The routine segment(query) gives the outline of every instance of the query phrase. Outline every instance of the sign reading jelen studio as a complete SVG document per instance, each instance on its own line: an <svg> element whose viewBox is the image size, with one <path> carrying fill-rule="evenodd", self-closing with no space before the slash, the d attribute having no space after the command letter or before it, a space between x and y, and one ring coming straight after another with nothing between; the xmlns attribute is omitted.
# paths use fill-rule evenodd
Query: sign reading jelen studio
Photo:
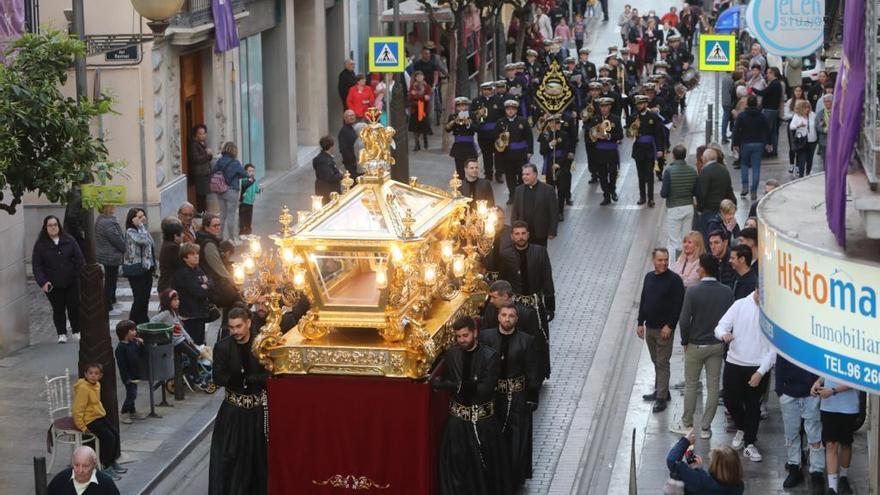
<svg viewBox="0 0 880 495"><path fill-rule="evenodd" d="M769 53L781 56L808 56L821 47L824 39L825 0L751 0L747 8L745 19L750 32Z"/></svg>
<svg viewBox="0 0 880 495"><path fill-rule="evenodd" d="M880 266L858 263L810 249L806 249L784 235L762 225L760 229L761 269L761 324L763 333L779 352L791 360L814 372L869 392L880 393L880 319L878 315L878 294L880 290Z"/></svg>

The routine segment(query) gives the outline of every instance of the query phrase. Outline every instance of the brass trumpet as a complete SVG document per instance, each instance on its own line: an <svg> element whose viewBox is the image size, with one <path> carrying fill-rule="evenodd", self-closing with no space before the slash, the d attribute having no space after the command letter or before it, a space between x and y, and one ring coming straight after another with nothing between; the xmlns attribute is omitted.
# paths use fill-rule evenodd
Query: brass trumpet
<svg viewBox="0 0 880 495"><path fill-rule="evenodd" d="M499 137L495 140L494 145L496 151L500 153L505 151L509 143L510 135L509 131L504 131L499 134Z"/></svg>
<svg viewBox="0 0 880 495"><path fill-rule="evenodd" d="M595 109L592 100L590 100L585 108L581 112L581 120L585 122L591 121L594 115Z"/></svg>
<svg viewBox="0 0 880 495"><path fill-rule="evenodd" d="M483 123L488 113L488 108L484 106L479 108L476 112L476 116L478 119L479 123Z"/></svg>
<svg viewBox="0 0 880 495"><path fill-rule="evenodd" d="M634 121L627 130L627 137L634 138L638 137L641 123L641 119L637 115Z"/></svg>
<svg viewBox="0 0 880 495"><path fill-rule="evenodd" d="M589 132L589 136L592 142L596 142L600 140L606 140L610 138L610 134L613 128L613 125L609 119L603 119L600 123L592 127Z"/></svg>

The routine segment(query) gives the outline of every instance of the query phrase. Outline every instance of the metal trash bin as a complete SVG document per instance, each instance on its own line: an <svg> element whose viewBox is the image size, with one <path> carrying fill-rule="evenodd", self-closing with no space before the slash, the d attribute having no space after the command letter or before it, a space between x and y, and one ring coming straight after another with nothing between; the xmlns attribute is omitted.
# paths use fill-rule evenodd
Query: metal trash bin
<svg viewBox="0 0 880 495"><path fill-rule="evenodd" d="M172 339L173 325L166 323L144 323L137 326L138 334L144 342L146 351L146 361L149 384L151 417L160 417L155 412L154 392L156 383L162 383L166 380L174 377L174 355ZM169 405L165 397L165 390L163 386L162 393L162 401L159 405Z"/></svg>

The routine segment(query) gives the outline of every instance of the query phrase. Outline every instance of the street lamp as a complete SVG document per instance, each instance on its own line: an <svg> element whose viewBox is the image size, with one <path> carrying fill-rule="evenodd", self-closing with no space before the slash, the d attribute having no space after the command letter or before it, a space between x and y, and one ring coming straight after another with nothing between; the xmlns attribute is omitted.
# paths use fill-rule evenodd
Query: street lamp
<svg viewBox="0 0 880 495"><path fill-rule="evenodd" d="M141 16L149 20L148 25L154 34L160 35L164 33L169 24L169 19L177 13L182 7L184 0L130 0L133 7Z"/></svg>

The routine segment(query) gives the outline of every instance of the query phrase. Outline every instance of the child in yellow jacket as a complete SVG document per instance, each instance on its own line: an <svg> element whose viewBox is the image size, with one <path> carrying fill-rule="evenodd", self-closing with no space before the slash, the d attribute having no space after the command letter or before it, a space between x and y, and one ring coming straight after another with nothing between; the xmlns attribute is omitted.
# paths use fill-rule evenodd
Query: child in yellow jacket
<svg viewBox="0 0 880 495"><path fill-rule="evenodd" d="M106 412L101 401L101 386L100 381L103 375L103 366L97 362L86 366L84 377L78 380L74 387L74 399L71 414L77 428L82 431L91 433L98 437L100 450L100 458L101 464L105 469L104 473L115 479L119 479L121 474L127 471L116 462L120 455L120 437L118 429L112 424L106 416Z"/></svg>

